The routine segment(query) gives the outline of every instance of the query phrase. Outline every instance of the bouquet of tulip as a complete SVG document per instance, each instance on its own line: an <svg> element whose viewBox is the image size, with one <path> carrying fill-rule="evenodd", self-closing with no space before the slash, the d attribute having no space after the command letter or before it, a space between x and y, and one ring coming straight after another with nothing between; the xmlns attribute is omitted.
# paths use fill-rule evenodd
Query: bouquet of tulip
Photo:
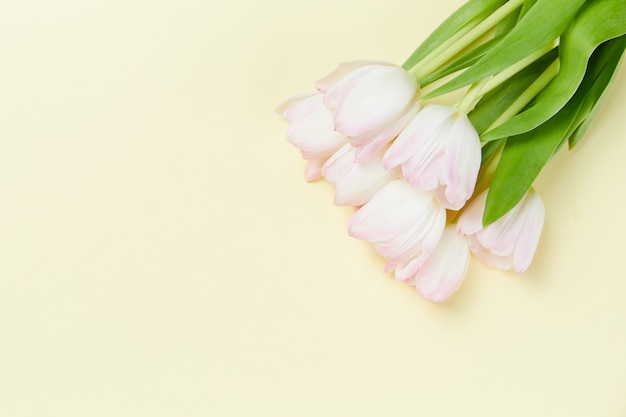
<svg viewBox="0 0 626 417"><path fill-rule="evenodd" d="M537 247L545 218L544 204L532 184L543 167L564 143L572 148L580 142L615 74L626 45L626 3L622 0L470 0L440 25L401 66L385 62L363 61L343 63L315 84L317 91L293 97L276 108L289 124L286 136L308 162L304 177L309 181L323 177L336 187L335 204L356 207L348 226L349 235L370 243L386 261L385 272L393 272L396 278L415 286L423 297L437 302L446 299L460 286L467 272L471 251L482 264L522 272L529 267ZM443 96L461 89L464 95L456 105L448 105Z"/></svg>

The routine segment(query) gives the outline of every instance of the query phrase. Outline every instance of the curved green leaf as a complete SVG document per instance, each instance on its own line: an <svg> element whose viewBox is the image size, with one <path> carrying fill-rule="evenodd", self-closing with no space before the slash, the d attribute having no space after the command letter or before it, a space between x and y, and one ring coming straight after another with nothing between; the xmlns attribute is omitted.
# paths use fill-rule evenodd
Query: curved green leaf
<svg viewBox="0 0 626 417"><path fill-rule="evenodd" d="M495 45L505 37L501 35L491 39L472 50L449 63L437 71L424 78L420 81L420 85L422 88L444 77L464 69L476 63L480 59Z"/></svg>
<svg viewBox="0 0 626 417"><path fill-rule="evenodd" d="M557 50L553 49L542 57L510 78L492 91L485 95L468 115L469 120L474 126L478 133L481 134L499 117L503 109L508 108L548 67L558 56Z"/></svg>
<svg viewBox="0 0 626 417"><path fill-rule="evenodd" d="M581 113L585 115L584 120L579 120L579 125L574 133L569 139L569 146L571 150L579 143L594 117L600 104L613 80L624 54L626 47L626 34L607 42L599 47L593 55L600 55L600 63L595 66L600 68L601 72L594 81L593 85L584 96Z"/></svg>
<svg viewBox="0 0 626 417"><path fill-rule="evenodd" d="M533 105L527 109L484 136L482 140L487 141L519 134L527 132L543 123L559 111L575 93L585 73L588 59L596 48L605 41L624 35L626 31L626 5L624 0L596 0L585 5L570 27L563 35L560 48L561 67L559 73L548 87L538 96Z"/></svg>
<svg viewBox="0 0 626 417"><path fill-rule="evenodd" d="M407 70L413 67L430 53L462 29L475 26L499 7L507 1L505 0L470 0L445 20L413 53L405 62L402 67Z"/></svg>
<svg viewBox="0 0 626 417"><path fill-rule="evenodd" d="M565 140L571 130L578 111L578 106L567 106L553 118L533 131L521 135L507 140L488 192L485 210L483 217L483 225L486 226L496 221L514 207L521 199L530 187L541 170Z"/></svg>
<svg viewBox="0 0 626 417"><path fill-rule="evenodd" d="M529 189L541 170L559 148L568 140L572 143L578 141L593 117L598 103L603 96L613 77L626 47L626 35L606 42L596 49L589 61L587 71L580 86L572 98L556 115L540 126L528 132L509 138L506 143L493 178L487 199L483 221L484 225L491 224L515 206ZM496 149L503 139L499 139L488 143L484 149L491 145Z"/></svg>
<svg viewBox="0 0 626 417"><path fill-rule="evenodd" d="M503 144L506 139L502 139L488 142L486 145L482 147L481 154L481 166L483 166L498 150Z"/></svg>
<svg viewBox="0 0 626 417"><path fill-rule="evenodd" d="M479 61L463 73L424 97L425 99L435 97L458 89L494 74L514 64L538 50L547 46L561 35L567 28L573 18L585 0L538 0L499 44L492 49Z"/></svg>
<svg viewBox="0 0 626 417"><path fill-rule="evenodd" d="M492 38L485 41L472 49L470 48L451 62L448 63L438 70L420 80L420 86L425 87L442 78L465 69L474 64L489 52L489 50L502 40L506 34L514 28L521 15L525 14L526 9L536 2L536 0L526 0L521 8L509 14L501 21L497 25Z"/></svg>

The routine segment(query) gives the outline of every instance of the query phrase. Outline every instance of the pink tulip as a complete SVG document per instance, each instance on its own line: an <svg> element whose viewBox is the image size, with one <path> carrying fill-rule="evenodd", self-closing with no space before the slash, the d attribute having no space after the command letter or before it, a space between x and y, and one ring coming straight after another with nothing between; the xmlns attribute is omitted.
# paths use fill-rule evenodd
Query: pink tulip
<svg viewBox="0 0 626 417"><path fill-rule="evenodd" d="M305 180L310 181L317 179L321 176L322 165L338 149L347 142L347 138L342 134L335 131L333 125L333 114L323 103L323 97L321 93L308 93L293 97L280 104L275 110L288 121L287 141L299 149L302 155L308 162L305 172Z"/></svg>
<svg viewBox="0 0 626 417"><path fill-rule="evenodd" d="M414 76L394 64L372 61L355 61L342 64L327 76L316 83L319 90L324 93L324 104L333 111L334 125L335 130L347 136L351 144L358 149L357 160L362 163L372 157L400 133L419 109L419 86Z"/></svg>
<svg viewBox="0 0 626 417"><path fill-rule="evenodd" d="M443 301L459 288L465 277L469 266L469 250L467 241L464 235L457 233L454 225L450 225L445 228L440 241L435 249L410 280L416 287L424 298L432 301L439 302Z"/></svg>
<svg viewBox="0 0 626 417"><path fill-rule="evenodd" d="M467 208L460 217L457 226L457 231L467 235L471 250L482 263L491 266L506 270L513 268L518 273L525 271L530 265L539 241L545 217L545 208L540 196L531 188L520 202L500 219L486 227L482 226L482 221L488 190L480 194Z"/></svg>
<svg viewBox="0 0 626 417"><path fill-rule="evenodd" d="M336 189L334 204L340 206L346 205L351 206L361 206L366 203L381 189L391 181L398 178L382 167L382 157L379 153L364 163L355 162L355 151L357 150L348 143L341 148L327 160L322 169L322 174L326 180L335 185Z"/></svg>
<svg viewBox="0 0 626 417"><path fill-rule="evenodd" d="M349 223L348 231L351 236L373 244L375 250L387 260L386 273L394 269L397 280L405 280L411 277L417 271L437 245L445 226L446 216L445 210L440 206L429 192L416 190L404 180L394 180L389 183L377 193L373 197L370 201L354 213Z"/></svg>
<svg viewBox="0 0 626 417"><path fill-rule="evenodd" d="M447 209L459 210L471 196L474 190L481 161L481 147L478 134L466 115L453 107L436 104L430 104L420 111L394 142L384 156L384 167L391 170L399 165L406 180L417 189L433 191L438 201Z"/></svg>

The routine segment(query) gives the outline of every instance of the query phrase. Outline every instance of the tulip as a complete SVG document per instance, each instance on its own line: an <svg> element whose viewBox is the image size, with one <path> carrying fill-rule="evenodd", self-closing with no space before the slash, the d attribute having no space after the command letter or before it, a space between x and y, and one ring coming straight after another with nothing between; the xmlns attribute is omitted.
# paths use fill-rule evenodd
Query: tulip
<svg viewBox="0 0 626 417"><path fill-rule="evenodd" d="M469 266L470 254L467 241L464 235L457 233L454 225L450 225L445 228L441 238L437 246L413 277L408 282L414 284L422 296L430 301L440 302L445 300L455 291L459 288L465 277Z"/></svg>
<svg viewBox="0 0 626 417"><path fill-rule="evenodd" d="M323 103L323 97L321 93L307 93L289 99L279 105L275 110L286 119L289 124L287 132L287 141L301 150L302 157L308 161L305 171L305 180L310 181L317 179L321 176L322 166L334 152L347 142L347 138L342 134L335 131L333 125L333 114Z"/></svg>
<svg viewBox="0 0 626 417"><path fill-rule="evenodd" d="M495 222L486 227L482 226L482 221L488 190L484 191L467 207L458 220L457 231L467 235L471 250L482 263L491 266L506 270L513 268L516 272L521 273L529 267L537 247L545 218L545 209L541 197L531 188L516 206Z"/></svg>
<svg viewBox="0 0 626 417"><path fill-rule="evenodd" d="M471 196L474 190L481 161L481 148L479 136L465 114L453 107L431 103L418 113L385 153L383 161L386 169L393 169L400 166L403 175L409 183L417 189L433 191L438 201L447 209L459 210Z"/></svg>
<svg viewBox="0 0 626 417"><path fill-rule="evenodd" d="M327 76L316 83L317 88L324 94L324 104L333 111L334 126L335 130L347 136L350 142L357 150L356 158L361 163L374 156L402 131L419 109L419 86L415 77L400 67L389 63L373 61L356 61L342 64Z"/></svg>
<svg viewBox="0 0 626 417"><path fill-rule="evenodd" d="M373 244L374 249L387 260L387 264L384 271L389 272L395 268L395 275L397 280L405 280L411 277L424 262L436 246L442 234L446 220L445 209L438 204L431 193L414 189L410 184L401 179L392 181L375 194L371 200L355 212L350 220L348 230L351 236Z"/></svg>
<svg viewBox="0 0 626 417"><path fill-rule="evenodd" d="M397 177L390 172L384 169L382 165L382 155L378 154L372 158L365 162L360 163L355 161L355 155L356 149L347 143L328 159L322 168L322 174L326 180L335 185L336 189L334 204L340 206L344 205L353 206L361 206L366 203L382 188Z"/></svg>

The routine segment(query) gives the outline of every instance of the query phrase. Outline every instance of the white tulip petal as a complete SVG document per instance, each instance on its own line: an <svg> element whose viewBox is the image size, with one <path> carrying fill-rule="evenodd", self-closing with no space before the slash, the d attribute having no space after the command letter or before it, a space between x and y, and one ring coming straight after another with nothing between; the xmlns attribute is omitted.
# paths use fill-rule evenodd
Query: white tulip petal
<svg viewBox="0 0 626 417"><path fill-rule="evenodd" d="M429 193L414 190L404 180L396 180L389 183L381 190L365 205L353 215L349 223L349 232L351 236L369 242L383 242L391 239L399 235L412 225L420 215L431 207L433 199Z"/></svg>
<svg viewBox="0 0 626 417"><path fill-rule="evenodd" d="M309 159L305 167L305 171L304 174L305 180L309 182L314 181L322 177L322 170L323 160L317 159Z"/></svg>
<svg viewBox="0 0 626 417"><path fill-rule="evenodd" d="M385 66L369 66L360 68L325 93L325 102L328 107L331 102L336 102L334 117L335 129L349 137L362 135L367 132L383 128L404 111L409 103L414 99L417 88L417 82L413 76L399 67ZM339 101L335 97L340 97Z"/></svg>
<svg viewBox="0 0 626 417"><path fill-rule="evenodd" d="M533 258L538 245L545 218L545 208L543 202L537 193L531 189L527 197L528 201L528 208L533 214L526 217L523 227L520 233L514 255L514 262L513 267L516 272L520 273L526 270L529 266Z"/></svg>
<svg viewBox="0 0 626 417"><path fill-rule="evenodd" d="M374 197L353 215L349 224L349 232L351 236L372 243L376 251L386 259L388 263L386 270L396 268L398 279L403 279L405 273L401 272L407 270L407 276L419 266L435 247L445 226L445 210L434 199L430 193L416 190L403 180L394 180L381 189Z"/></svg>
<svg viewBox="0 0 626 417"><path fill-rule="evenodd" d="M465 237L457 233L454 226L450 225L445 229L439 242L436 248L416 273L414 278L415 284L421 295L425 298L432 301L439 302L443 301L459 288L465 277L469 266L469 250L467 241Z"/></svg>
<svg viewBox="0 0 626 417"><path fill-rule="evenodd" d="M484 212L488 190L485 190L472 200L472 201L464 210L457 223L457 231L462 234L469 235L473 234L479 231L483 228L483 224L482 220Z"/></svg>
<svg viewBox="0 0 626 417"><path fill-rule="evenodd" d="M353 145L360 144L357 150L357 156L356 160L360 162L365 161L372 157L379 152L394 138L399 135L419 110L420 106L418 102L410 102L408 107L398 119L389 125L380 130L376 131L368 132L361 136L355 137L351 137L350 141Z"/></svg>
<svg viewBox="0 0 626 417"><path fill-rule="evenodd" d="M326 77L317 83L318 88L323 94L323 104L332 114L332 122L334 131L345 135L353 146L358 148L357 157L359 162L363 162L374 156L399 134L418 110L419 86L414 76L398 66L388 63L372 61L356 61L343 64Z"/></svg>
<svg viewBox="0 0 626 417"><path fill-rule="evenodd" d="M315 94L303 98L290 104L283 113L285 119L290 123L287 132L287 138L288 142L300 149L304 158L309 159L323 157L327 157L346 142L348 138L333 130L332 114L322 103L323 98L321 94Z"/></svg>
<svg viewBox="0 0 626 417"><path fill-rule="evenodd" d="M315 86L322 92L326 92L347 76L359 68L372 65L391 66L395 66L395 64L382 61L360 60L355 61L340 63L339 66L325 77L315 82Z"/></svg>
<svg viewBox="0 0 626 417"><path fill-rule="evenodd" d="M438 201L447 209L459 210L472 195L481 163L481 149L478 134L465 115L453 107L435 104L427 106L418 113L390 147L383 159L384 166L389 169L400 166L407 181L417 189L433 191Z"/></svg>
<svg viewBox="0 0 626 417"><path fill-rule="evenodd" d="M527 269L531 262L537 247L543 226L545 215L545 210L541 197L531 188L516 206L495 222L483 228L482 220L488 189L477 197L460 216L457 227L458 231L467 235L471 250L481 263L506 270L512 268L519 273Z"/></svg>
<svg viewBox="0 0 626 417"><path fill-rule="evenodd" d="M366 203L381 189L388 183L397 177L382 167L381 157L379 156L363 163L359 163L355 161L355 149L350 144L346 144L330 157L322 169L322 173L326 179L336 187L335 199L334 203L337 205L343 205L360 206Z"/></svg>
<svg viewBox="0 0 626 417"><path fill-rule="evenodd" d="M306 93L291 98L280 104L276 109L289 123L287 131L287 141L299 149L303 158L309 161L305 169L305 179L310 182L321 177L321 167L329 156L347 142L347 138L334 130L332 112L323 105L323 97L321 93Z"/></svg>

